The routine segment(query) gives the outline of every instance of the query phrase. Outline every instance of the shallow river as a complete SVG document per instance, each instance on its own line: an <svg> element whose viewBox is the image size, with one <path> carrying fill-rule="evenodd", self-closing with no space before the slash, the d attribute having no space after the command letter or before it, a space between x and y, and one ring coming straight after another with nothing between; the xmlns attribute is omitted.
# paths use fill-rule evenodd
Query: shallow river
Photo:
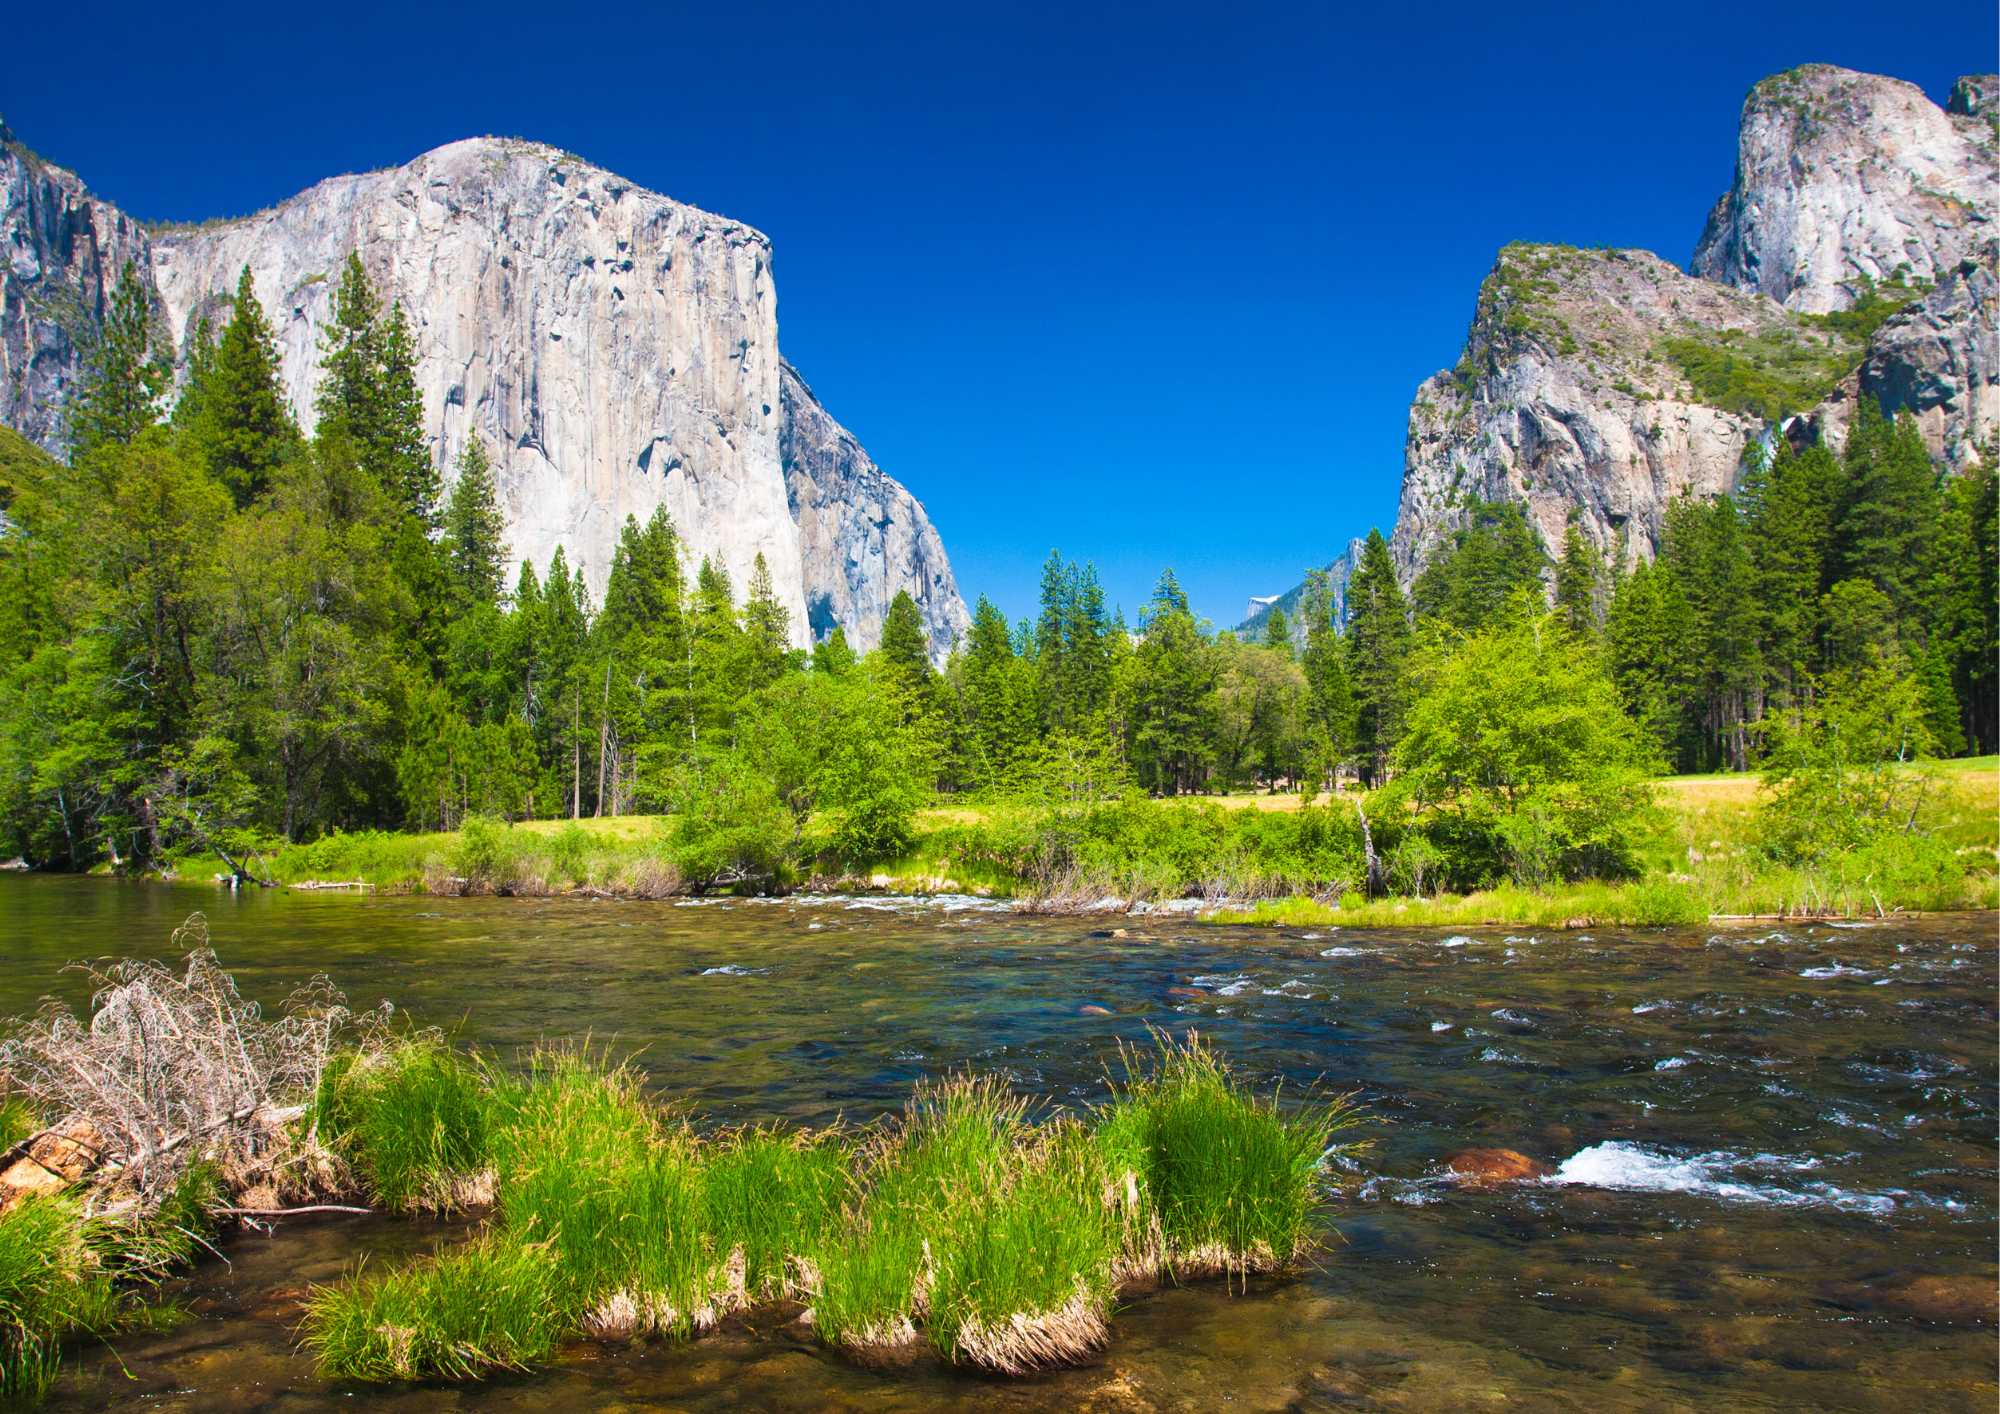
<svg viewBox="0 0 2000 1414"><path fill-rule="evenodd" d="M555 1370L473 1386L365 1390L321 1384L291 1342L303 1286L456 1236L372 1218L295 1223L272 1237L239 1236L180 1288L194 1316L174 1330L76 1354L54 1407L83 1410L127 1401L164 1409L440 1408L1236 1409L1391 1408L1995 1408L1996 923L1992 915L1858 927L1532 934L1222 929L1168 919L1052 920L886 900L688 904L244 895L95 880L0 879L0 1014L28 1011L43 993L78 994L64 961L108 954L166 955L173 926L198 907L246 993L269 1001L323 970L361 1004L383 999L508 1055L540 1039L585 1036L638 1054L655 1081L718 1120L871 1118L898 1105L916 1078L963 1066L1004 1073L1021 1089L1073 1107L1100 1099L1119 1041L1145 1041L1147 1026L1200 1027L1259 1083L1360 1090L1377 1118L1354 1195L1330 1211L1339 1237L1316 1271L1233 1294L1209 1284L1135 1298L1118 1313L1112 1346L1090 1367L1023 1382L977 1379L933 1363L873 1371L820 1352L797 1328L739 1324L680 1347L576 1350ZM1435 1178L1441 1157L1471 1144L1516 1148L1557 1167L1554 1180L1474 1194Z"/></svg>

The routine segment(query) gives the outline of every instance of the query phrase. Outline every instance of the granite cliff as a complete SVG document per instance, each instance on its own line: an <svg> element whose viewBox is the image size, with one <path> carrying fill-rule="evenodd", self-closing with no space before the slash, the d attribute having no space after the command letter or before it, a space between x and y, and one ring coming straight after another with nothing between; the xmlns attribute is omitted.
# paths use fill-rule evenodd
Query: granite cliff
<svg viewBox="0 0 2000 1414"><path fill-rule="evenodd" d="M1713 210L1687 273L1647 252L1508 246L1480 289L1464 352L1456 366L1425 381L1411 406L1394 549L1401 574L1413 579L1474 498L1521 502L1553 555L1572 516L1596 546L1629 559L1654 552L1665 505L1683 492L1709 496L1733 489L1746 449L1783 427L1839 445L1859 395L1915 416L1940 464L1961 468L2000 427L2000 357L1995 354L1996 136L1993 77L1961 79L1945 108L1905 82L1814 64L1759 83L1744 104L1735 185Z"/></svg>
<svg viewBox="0 0 2000 1414"><path fill-rule="evenodd" d="M271 209L243 219L145 230L62 171L9 144L0 178L10 262L0 323L6 358L0 417L51 449L61 446L61 410L120 267L130 258L150 277L162 327L182 357L198 321L223 319L238 272L247 265L277 334L286 393L308 427L333 282L349 251L358 251L376 286L402 303L412 323L420 390L434 454L447 471L468 437L479 435L491 450L513 553L542 565L559 544L600 592L622 521L665 506L694 556L713 558L741 588L761 553L801 643L840 624L857 643L874 643L889 599L910 590L941 653L968 621L936 533L916 499L872 462L809 394L788 399L778 338L771 244L759 231L645 190L574 156L537 143L489 138L452 143L396 168L329 179Z"/></svg>

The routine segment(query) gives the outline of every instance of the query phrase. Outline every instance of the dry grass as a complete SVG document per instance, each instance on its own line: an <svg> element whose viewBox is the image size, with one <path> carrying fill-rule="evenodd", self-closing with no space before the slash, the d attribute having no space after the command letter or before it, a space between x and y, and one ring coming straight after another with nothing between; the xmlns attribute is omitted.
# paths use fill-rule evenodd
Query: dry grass
<svg viewBox="0 0 2000 1414"><path fill-rule="evenodd" d="M178 974L156 963L133 961L77 968L94 984L87 1021L52 999L0 1047L0 1079L54 1122L52 1127L95 1150L87 1166L94 1186L135 1195L143 1208L159 1203L195 1163L211 1163L234 1190L270 1184L287 1125L314 1092L337 1043L354 1020L341 996L323 975L291 994L277 1019L267 1020L256 1003L244 1001L208 946L205 918L196 913L174 935L175 948L187 950L183 973Z"/></svg>

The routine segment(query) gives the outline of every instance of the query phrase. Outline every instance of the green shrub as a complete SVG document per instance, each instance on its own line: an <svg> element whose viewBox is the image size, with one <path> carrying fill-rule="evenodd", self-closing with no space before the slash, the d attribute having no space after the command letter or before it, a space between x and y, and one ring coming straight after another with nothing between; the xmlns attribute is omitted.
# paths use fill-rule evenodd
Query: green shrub
<svg viewBox="0 0 2000 1414"><path fill-rule="evenodd" d="M450 861L453 871L465 880L468 888L501 890L510 886L517 878L520 850L516 833L505 823L484 815L470 815L463 822Z"/></svg>
<svg viewBox="0 0 2000 1414"><path fill-rule="evenodd" d="M590 832L577 822L571 820L546 839L544 849L550 883L565 882L571 885L582 885L589 882L590 862L597 843Z"/></svg>

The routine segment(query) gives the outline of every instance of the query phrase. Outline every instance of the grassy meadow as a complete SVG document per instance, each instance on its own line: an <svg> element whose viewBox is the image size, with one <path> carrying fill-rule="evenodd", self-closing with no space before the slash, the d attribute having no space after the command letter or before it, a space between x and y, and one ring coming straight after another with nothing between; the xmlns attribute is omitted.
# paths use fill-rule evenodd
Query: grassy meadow
<svg viewBox="0 0 2000 1414"><path fill-rule="evenodd" d="M1248 794L1121 802L1085 814L1010 804L943 803L918 812L911 847L901 855L789 879L792 888L984 893L1052 913L1192 896L1218 905L1208 916L1226 923L1373 926L1543 926L1687 924L1732 917L1858 916L1993 907L2000 901L1995 875L2000 833L2000 757L1927 764L1920 827L1805 865L1783 862L1765 848L1765 789L1757 775L1666 776L1653 782L1631 876L1443 894L1392 872L1388 896L1362 897L1355 796ZM584 892L630 897L664 897L687 891L673 862L672 816L637 815L512 824L476 820L455 833L338 833L250 860L277 885L351 885L430 892L538 895ZM225 873L220 860L196 855L177 862L178 877L203 878Z"/></svg>

